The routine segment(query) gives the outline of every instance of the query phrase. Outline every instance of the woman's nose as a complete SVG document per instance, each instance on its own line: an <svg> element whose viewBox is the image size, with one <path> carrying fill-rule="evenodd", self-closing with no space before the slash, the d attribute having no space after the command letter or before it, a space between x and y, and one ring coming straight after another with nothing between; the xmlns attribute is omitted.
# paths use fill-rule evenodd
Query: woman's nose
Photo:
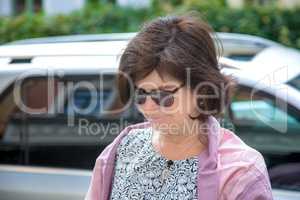
<svg viewBox="0 0 300 200"><path fill-rule="evenodd" d="M146 99L145 103L142 105L143 110L148 111L157 110L159 107L159 105L158 105L154 102L150 96L147 96Z"/></svg>

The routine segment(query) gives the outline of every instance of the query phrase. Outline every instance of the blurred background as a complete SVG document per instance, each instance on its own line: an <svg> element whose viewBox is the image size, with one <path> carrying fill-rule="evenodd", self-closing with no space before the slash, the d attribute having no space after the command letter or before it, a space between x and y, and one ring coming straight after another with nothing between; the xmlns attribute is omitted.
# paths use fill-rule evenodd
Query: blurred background
<svg viewBox="0 0 300 200"><path fill-rule="evenodd" d="M237 88L234 93L232 102L226 106L223 117L219 119L222 126L233 131L249 145L262 153L267 164L275 200L300 200L300 4L299 0L164 0L0 0L0 200L25 199L75 199L83 199L88 187L95 160L102 151L119 133L126 126L146 120L142 116L131 101L125 109L120 101L116 88L115 79L118 66L118 59L123 50L145 21L169 14L180 14L190 11L198 11L217 33L213 36L217 46L221 46L219 62L223 74L231 74L237 81Z"/></svg>
<svg viewBox="0 0 300 200"><path fill-rule="evenodd" d="M299 6L300 4L298 0L212 0L208 1L202 0L168 0L164 1L152 0L139 0L137 1L129 0L54 0L0 0L0 42L3 43L19 39L46 36L73 34L96 33L127 32L132 32L137 31L140 25L146 20L162 15L191 10L198 10L216 31L225 32L246 33L264 37L293 47L300 48L299 31Z"/></svg>

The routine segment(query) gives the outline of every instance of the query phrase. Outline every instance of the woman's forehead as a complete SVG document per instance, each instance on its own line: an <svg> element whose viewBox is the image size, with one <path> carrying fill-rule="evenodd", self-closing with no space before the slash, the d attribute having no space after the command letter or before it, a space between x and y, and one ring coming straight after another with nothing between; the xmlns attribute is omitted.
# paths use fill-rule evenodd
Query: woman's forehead
<svg viewBox="0 0 300 200"><path fill-rule="evenodd" d="M136 81L135 85L140 88L158 89L167 88L173 88L177 86L181 83L176 79L167 74L159 75L156 70L154 70L148 75L144 78L138 81Z"/></svg>

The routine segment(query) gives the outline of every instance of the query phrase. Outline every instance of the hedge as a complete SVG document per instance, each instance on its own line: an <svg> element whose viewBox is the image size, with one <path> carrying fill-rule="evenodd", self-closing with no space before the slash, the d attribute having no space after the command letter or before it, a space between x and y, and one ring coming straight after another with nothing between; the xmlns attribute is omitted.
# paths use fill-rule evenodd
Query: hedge
<svg viewBox="0 0 300 200"><path fill-rule="evenodd" d="M221 1L217 0L206 3L202 3L208 1L190 0L172 0L164 1L154 0L150 8L144 9L122 8L116 5L109 3L99 3L89 4L84 8L79 11L76 11L68 15L47 16L41 12L34 15L23 14L13 17L4 17L0 18L0 43L4 43L15 40L27 38L73 34L103 33L118 32L129 32L138 31L143 22L162 15L182 13L193 10L199 11L205 20L209 22L215 31L244 33L261 36L284 44L293 47L300 49L300 8L286 10L274 7L261 7L249 6L242 9L230 9Z"/></svg>

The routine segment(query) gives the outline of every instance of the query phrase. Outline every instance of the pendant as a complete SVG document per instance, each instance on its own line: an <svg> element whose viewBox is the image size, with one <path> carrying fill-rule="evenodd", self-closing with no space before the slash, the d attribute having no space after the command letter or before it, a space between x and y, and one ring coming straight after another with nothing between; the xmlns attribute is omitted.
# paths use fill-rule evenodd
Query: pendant
<svg viewBox="0 0 300 200"><path fill-rule="evenodd" d="M166 178L167 178L170 173L170 170L168 169L164 169L162 172L161 177L161 181L164 182Z"/></svg>

